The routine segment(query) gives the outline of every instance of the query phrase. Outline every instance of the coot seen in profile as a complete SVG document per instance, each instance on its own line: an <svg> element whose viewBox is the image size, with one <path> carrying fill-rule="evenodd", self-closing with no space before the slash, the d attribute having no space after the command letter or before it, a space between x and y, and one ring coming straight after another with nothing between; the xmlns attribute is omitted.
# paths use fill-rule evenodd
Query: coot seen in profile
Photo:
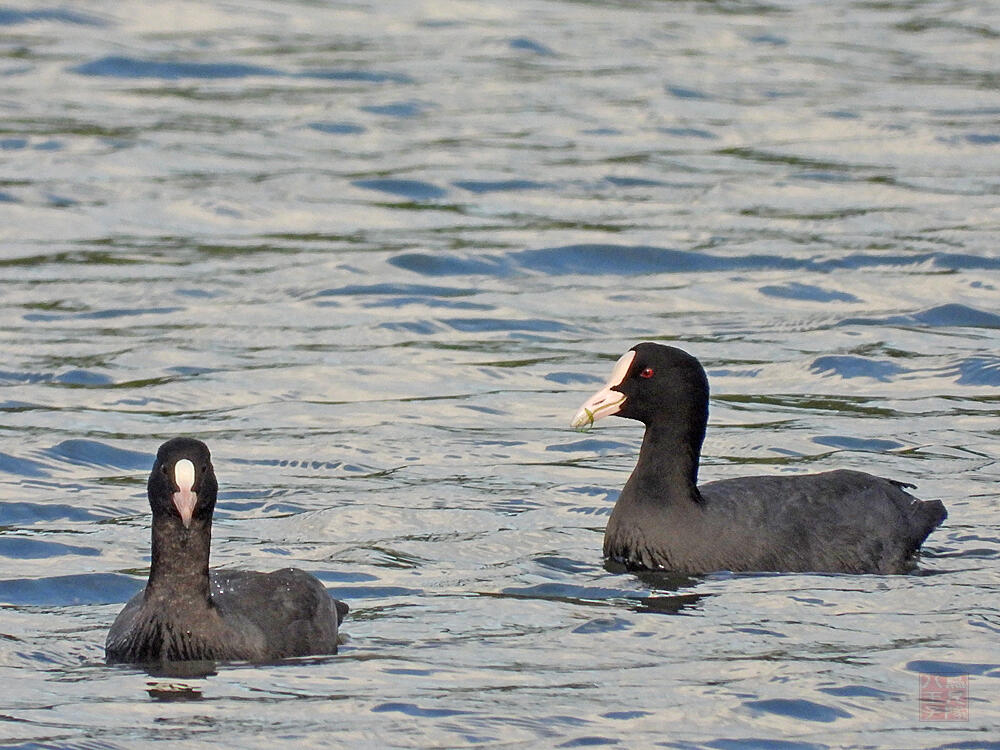
<svg viewBox="0 0 1000 750"><path fill-rule="evenodd" d="M606 527L603 555L632 567L695 574L721 570L744 571L794 571L897 574L912 571L921 543L948 516L941 501L921 501L906 492L902 483L858 471L840 470L808 475L739 477L697 485L700 454L708 417L709 391L706 374L696 358L677 348L654 343L641 343L619 358L608 383L581 407L571 425L582 428L605 416L616 415L638 420L646 426L638 461L617 501Z"/></svg>

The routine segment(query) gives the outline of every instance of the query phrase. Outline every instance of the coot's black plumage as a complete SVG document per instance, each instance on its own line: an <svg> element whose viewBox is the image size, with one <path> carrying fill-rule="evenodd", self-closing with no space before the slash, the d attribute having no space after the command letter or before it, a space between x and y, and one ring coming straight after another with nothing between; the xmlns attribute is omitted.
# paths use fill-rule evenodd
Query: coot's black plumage
<svg viewBox="0 0 1000 750"><path fill-rule="evenodd" d="M201 660L268 662L292 656L333 654L337 652L338 626L349 607L333 599L318 579L300 569L288 568L269 573L246 571L209 571L211 527L218 486L207 445L192 438L175 438L161 445L148 482L148 496L152 511L152 556L148 585L128 602L111 627L106 642L107 662L144 663Z"/></svg>
<svg viewBox="0 0 1000 750"><path fill-rule="evenodd" d="M697 574L720 570L745 571L794 571L897 574L912 570L921 543L948 515L941 501L920 501L904 490L905 484L856 471L842 470L806 475L743 477L697 484L700 453L707 423L709 395L707 376L697 359L677 348L644 342L632 348L616 364L609 383L582 406L571 424L580 428L611 414L638 420L647 425L637 464L617 501L605 530L604 555L633 567Z"/></svg>

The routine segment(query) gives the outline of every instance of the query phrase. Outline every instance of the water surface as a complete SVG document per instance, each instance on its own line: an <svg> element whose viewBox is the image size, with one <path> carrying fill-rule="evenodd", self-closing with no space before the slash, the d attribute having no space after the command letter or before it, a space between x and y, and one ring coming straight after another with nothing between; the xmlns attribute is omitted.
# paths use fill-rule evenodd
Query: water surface
<svg viewBox="0 0 1000 750"><path fill-rule="evenodd" d="M362 747L999 748L1000 338L998 7L988 2L794 2L156 3L96 1L73 6L27 1L0 8L0 348L0 672L5 684L0 741L7 748L232 747ZM600 554L604 523L639 449L640 427L610 419L585 436L565 427L623 350L647 338L682 345L706 363L714 394L702 478L857 467L917 484L920 496L945 500L951 517L927 542L920 576L718 575L683 579L605 569ZM159 442L178 433L210 443L222 489L215 529L213 564L263 569L295 565L313 572L353 608L340 655L267 667L220 665L207 677L102 665L105 631L149 568L145 476ZM968 680L968 720L920 720L919 678L930 673Z"/></svg>

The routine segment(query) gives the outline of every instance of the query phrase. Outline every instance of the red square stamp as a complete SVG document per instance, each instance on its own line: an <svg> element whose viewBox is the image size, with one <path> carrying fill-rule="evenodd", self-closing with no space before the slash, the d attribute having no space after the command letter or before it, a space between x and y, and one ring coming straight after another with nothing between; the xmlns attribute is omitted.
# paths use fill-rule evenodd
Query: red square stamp
<svg viewBox="0 0 1000 750"><path fill-rule="evenodd" d="M925 674L919 674L919 693L918 697L919 721L969 721L969 675Z"/></svg>

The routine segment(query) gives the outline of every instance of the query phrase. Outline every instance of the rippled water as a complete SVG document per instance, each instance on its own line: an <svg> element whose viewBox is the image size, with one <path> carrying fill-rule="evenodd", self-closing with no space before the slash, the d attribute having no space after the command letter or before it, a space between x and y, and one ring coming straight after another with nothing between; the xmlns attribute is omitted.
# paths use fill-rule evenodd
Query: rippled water
<svg viewBox="0 0 1000 750"><path fill-rule="evenodd" d="M130 748L156 745L441 747L999 748L1000 430L1000 92L1000 10L985 0L906 2L352 2L93 2L21 2L0 8L0 347L0 674L4 679L0 739L5 747ZM927 542L922 576L723 575L677 580L605 569L600 556L603 525L639 449L638 425L611 419L586 436L566 429L573 412L630 344L650 338L677 342L706 362L714 388L703 478L854 467L894 476L947 503L951 517ZM209 441L223 490L215 529L214 564L269 569L294 564L314 572L353 607L340 656L259 668L223 664L208 678L103 666L103 636L123 601L141 586L149 560L145 476L159 441L180 433ZM920 719L920 676L945 674L968 686L966 721Z"/></svg>

